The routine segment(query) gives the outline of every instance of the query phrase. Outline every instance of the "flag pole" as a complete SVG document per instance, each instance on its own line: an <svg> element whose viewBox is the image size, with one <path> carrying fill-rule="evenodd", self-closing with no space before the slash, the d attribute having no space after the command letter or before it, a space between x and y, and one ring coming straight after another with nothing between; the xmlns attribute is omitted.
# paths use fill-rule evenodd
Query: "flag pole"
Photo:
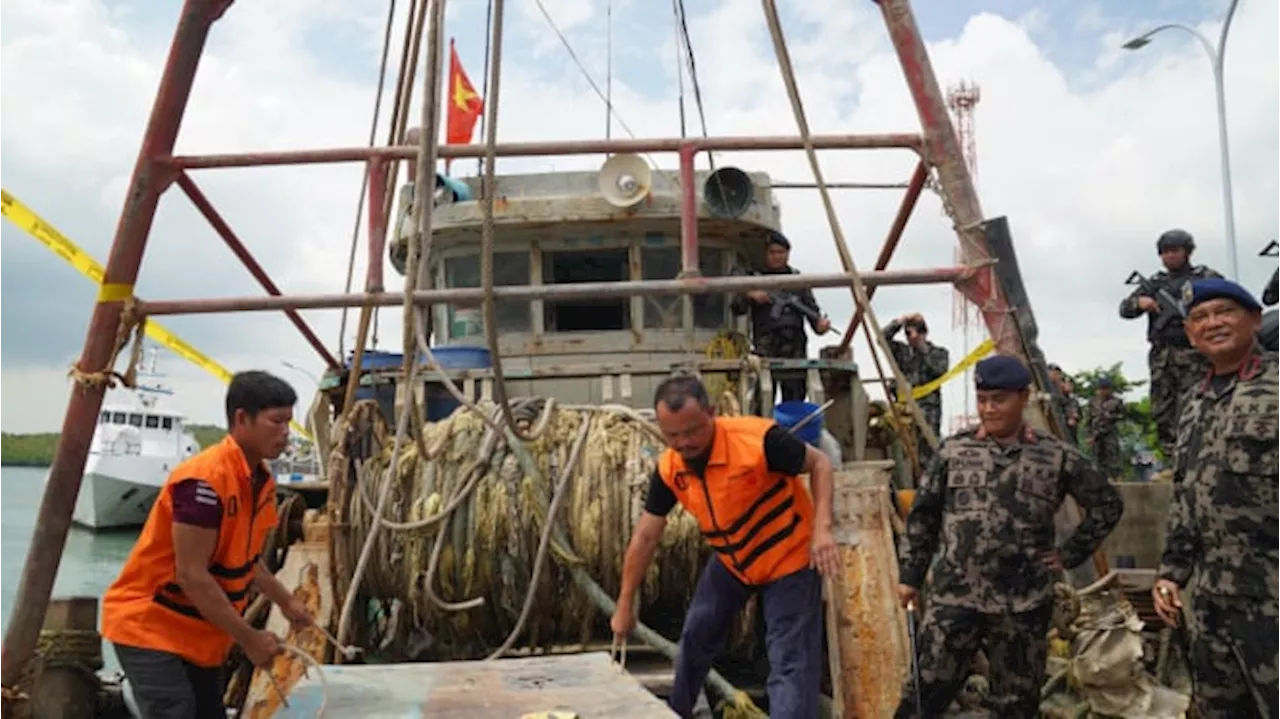
<svg viewBox="0 0 1280 719"><path fill-rule="evenodd" d="M450 62L450 68L448 74L448 78L445 84L445 97L443 98L446 108L450 107L451 98L453 94L454 74L454 58L456 54L454 38L451 36L449 40ZM452 160L452 158L444 158L444 174L449 176ZM446 120L446 128L448 124ZM446 137L446 145L448 138Z"/></svg>

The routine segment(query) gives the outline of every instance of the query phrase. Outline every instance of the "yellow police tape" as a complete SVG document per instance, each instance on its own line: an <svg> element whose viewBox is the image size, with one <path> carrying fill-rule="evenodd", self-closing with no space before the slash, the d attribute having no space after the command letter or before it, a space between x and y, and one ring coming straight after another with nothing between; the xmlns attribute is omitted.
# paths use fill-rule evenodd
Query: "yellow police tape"
<svg viewBox="0 0 1280 719"><path fill-rule="evenodd" d="M0 190L0 211L6 219L41 243L81 273L99 285L98 302L122 301L133 296L133 287L127 284L103 284L104 269L88 254L6 190ZM233 376L231 372L157 322L147 321L145 330L147 337L216 377L224 383L229 383ZM290 425L298 435L310 441L312 436L294 420Z"/></svg>
<svg viewBox="0 0 1280 719"><path fill-rule="evenodd" d="M987 339L979 345L958 363L941 376L930 382L912 389L912 397L917 400L936 391L947 382L962 374L984 357L993 351L995 347L993 340ZM900 391L900 402L905 400Z"/></svg>

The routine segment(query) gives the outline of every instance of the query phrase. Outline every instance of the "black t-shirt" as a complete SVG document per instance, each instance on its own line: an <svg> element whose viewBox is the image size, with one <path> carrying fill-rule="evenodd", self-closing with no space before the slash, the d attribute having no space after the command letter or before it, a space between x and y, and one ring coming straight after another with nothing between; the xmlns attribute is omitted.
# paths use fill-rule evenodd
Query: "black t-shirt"
<svg viewBox="0 0 1280 719"><path fill-rule="evenodd" d="M769 470L787 475L798 475L804 471L806 454L808 445L780 427L775 425L767 431L763 442L766 461ZM645 512L659 516L667 516L676 505L677 498L670 488L663 482L659 471L655 469L651 476L649 489L645 505ZM711 448L701 458L686 461L687 466L701 478L704 474Z"/></svg>

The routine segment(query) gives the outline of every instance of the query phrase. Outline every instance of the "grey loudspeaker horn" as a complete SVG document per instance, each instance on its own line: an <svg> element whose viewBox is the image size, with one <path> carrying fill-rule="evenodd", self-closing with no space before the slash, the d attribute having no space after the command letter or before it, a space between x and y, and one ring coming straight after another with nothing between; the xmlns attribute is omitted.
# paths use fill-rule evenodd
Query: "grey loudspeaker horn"
<svg viewBox="0 0 1280 719"><path fill-rule="evenodd" d="M603 164L598 174L599 189L604 198L613 206L623 208L634 206L643 200L649 193L651 186L651 171L644 159L634 154L619 154L611 157Z"/></svg>
<svg viewBox="0 0 1280 719"><path fill-rule="evenodd" d="M721 167L708 176L703 188L703 199L712 215L724 218L737 218L747 211L754 200L754 186L746 172L734 167Z"/></svg>

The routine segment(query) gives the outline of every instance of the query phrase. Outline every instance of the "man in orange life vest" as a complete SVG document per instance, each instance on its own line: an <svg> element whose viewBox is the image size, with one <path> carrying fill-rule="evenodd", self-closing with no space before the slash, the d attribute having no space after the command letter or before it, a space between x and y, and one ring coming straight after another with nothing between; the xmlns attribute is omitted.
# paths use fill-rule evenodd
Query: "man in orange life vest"
<svg viewBox="0 0 1280 719"><path fill-rule="evenodd" d="M120 574L103 597L102 636L112 642L143 719L224 718L222 667L234 642L256 666L266 665L280 650L280 640L270 632L256 630L242 618L251 585L276 604L296 627L308 626L312 620L306 608L259 561L265 539L277 523L274 480L265 463L285 450L296 392L284 381L264 372L253 371L236 374L228 387L225 404L229 432L226 438L179 465L166 481Z"/></svg>
<svg viewBox="0 0 1280 719"><path fill-rule="evenodd" d="M658 424L668 444L651 479L645 507L625 556L619 596L610 628L622 639L637 625L634 598L660 542L668 514L678 501L698 522L701 531L715 552L702 572L683 626L669 706L680 716L689 717L713 661L723 647L731 622L756 590L762 594L770 672L768 690L771 717L780 719L818 716L823 638L820 578L814 567L828 575L838 570L840 562L832 532L833 467L826 455L791 435L770 420L756 417L716 418L706 390L696 377L678 376L665 380L654 394ZM804 472L810 474L813 498L796 477Z"/></svg>

